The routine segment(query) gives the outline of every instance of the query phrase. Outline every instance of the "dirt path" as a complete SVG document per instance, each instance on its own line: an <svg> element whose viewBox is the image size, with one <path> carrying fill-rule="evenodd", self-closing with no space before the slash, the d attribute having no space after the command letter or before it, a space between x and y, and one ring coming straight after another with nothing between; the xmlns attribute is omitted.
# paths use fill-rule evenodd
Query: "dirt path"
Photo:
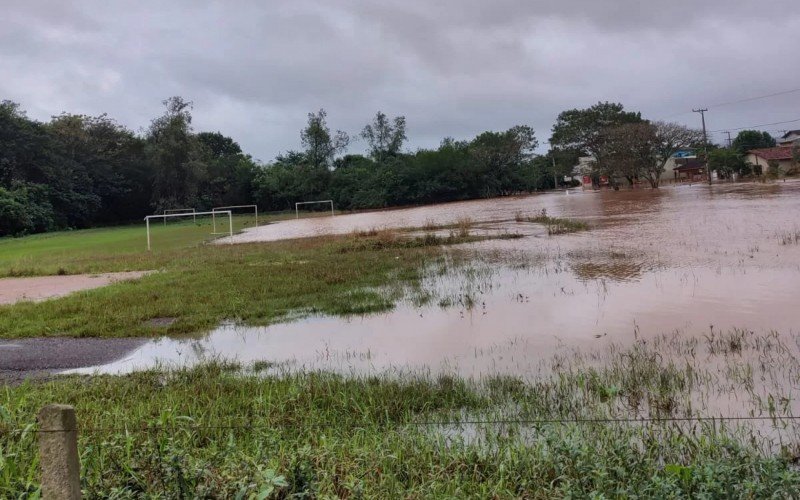
<svg viewBox="0 0 800 500"><path fill-rule="evenodd" d="M92 274L36 277L18 278L6 278L0 279L0 304L10 304L24 300L39 301L62 296L78 291L102 287L120 281L139 278L153 271L133 271L127 272Z"/></svg>

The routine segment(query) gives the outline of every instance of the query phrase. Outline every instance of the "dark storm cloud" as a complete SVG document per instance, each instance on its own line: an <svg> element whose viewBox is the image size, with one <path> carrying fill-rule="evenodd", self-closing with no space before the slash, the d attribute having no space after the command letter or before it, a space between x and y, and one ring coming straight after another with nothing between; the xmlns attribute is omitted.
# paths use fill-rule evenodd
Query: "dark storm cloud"
<svg viewBox="0 0 800 500"><path fill-rule="evenodd" d="M292 2L15 2L4 5L0 34L0 97L20 102L30 115L43 120L62 111L96 114L107 112L135 130L147 126L165 97L178 94L195 102L195 128L219 130L238 139L245 149L264 160L299 144L299 133L307 112L326 107L331 126L356 133L378 109L408 116L410 148L435 145L444 136L467 138L486 129L501 129L520 123L533 125L544 143L558 111L604 100L620 101L652 118L668 118L692 124L698 121L690 108L800 87L800 64L793 64L800 39L800 13L790 1L747 2L697 1L644 2L472 0L324 1L303 0ZM800 93L712 109L707 118L712 130L800 118Z"/></svg>

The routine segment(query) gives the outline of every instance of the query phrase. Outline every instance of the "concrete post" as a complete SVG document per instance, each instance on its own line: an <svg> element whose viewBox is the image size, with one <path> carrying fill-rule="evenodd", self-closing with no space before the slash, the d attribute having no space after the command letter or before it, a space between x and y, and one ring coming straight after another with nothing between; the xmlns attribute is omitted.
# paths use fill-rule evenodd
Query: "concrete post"
<svg viewBox="0 0 800 500"><path fill-rule="evenodd" d="M42 499L47 500L77 500L81 499L80 480L80 471L77 441L77 425L74 407L66 405L52 404L42 408L38 415L39 431L39 446L41 470Z"/></svg>

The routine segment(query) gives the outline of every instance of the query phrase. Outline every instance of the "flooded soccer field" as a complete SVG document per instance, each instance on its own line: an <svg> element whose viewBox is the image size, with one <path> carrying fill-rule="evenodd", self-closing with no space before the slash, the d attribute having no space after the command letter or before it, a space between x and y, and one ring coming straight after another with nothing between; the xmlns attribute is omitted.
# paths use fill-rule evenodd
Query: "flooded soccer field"
<svg viewBox="0 0 800 500"><path fill-rule="evenodd" d="M360 373L394 371L450 372L471 376L502 374L534 376L548 370L553 360L570 352L582 356L665 336L690 343L700 340L707 351L718 336L736 330L751 339L780 335L782 350L796 355L800 311L800 182L771 184L687 185L654 190L572 191L286 221L250 229L237 236L239 242L270 241L363 231L453 224L467 220L474 234L519 234L519 238L481 241L447 251L468 253L467 264L451 265L446 260L429 268L420 288L408 291L406 299L389 312L352 317L311 316L266 327L246 327L228 323L197 339L165 338L148 342L120 361L80 371L118 373L161 364L192 364L203 360L224 358L285 369L326 370ZM522 221L544 211L549 215L586 221L592 229L572 234L550 235L539 225Z"/></svg>

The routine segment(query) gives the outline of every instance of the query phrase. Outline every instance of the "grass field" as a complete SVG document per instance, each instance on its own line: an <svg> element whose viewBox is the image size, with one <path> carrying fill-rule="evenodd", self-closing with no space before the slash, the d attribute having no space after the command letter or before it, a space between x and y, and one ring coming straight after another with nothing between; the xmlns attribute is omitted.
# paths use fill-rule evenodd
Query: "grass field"
<svg viewBox="0 0 800 500"><path fill-rule="evenodd" d="M751 367L757 379L778 375L786 352L774 339L743 337L734 332L706 346L664 339L673 349L644 342L603 355L603 366L592 368L579 358L564 359L554 373L530 380L498 375L478 381L443 375L435 378L416 374L350 377L322 373L262 374L268 362L245 367L220 362L173 372L155 370L122 377L67 378L6 388L0 395L0 498L35 498L38 493L35 414L42 405L55 401L75 405L78 416L83 489L86 498L703 498L796 498L800 491L800 472L793 464L798 450L791 447L791 439L771 440L763 432L726 421L679 421L706 412L692 404L696 395L713 396L730 385L742 394L741 413L764 411L741 374L707 367L709 359L739 367L740 357L755 354ZM688 363L670 361L665 355L691 348L704 353ZM616 417L631 417L631 403L637 403L635 416L661 419L647 422L608 421ZM723 348L738 345L736 357ZM776 419L776 430L786 423Z"/></svg>
<svg viewBox="0 0 800 500"><path fill-rule="evenodd" d="M166 226L160 221L151 221L152 251L146 252L146 231L143 223L125 226L46 233L18 238L0 238L0 277L87 273L155 269L174 259L176 251L199 246L213 239L211 220L206 217L199 217L196 224L190 219L181 222L169 221ZM233 220L234 232L253 226L256 220L251 216L235 216ZM260 215L259 225L291 217L288 213ZM217 231L227 230L227 218L219 217Z"/></svg>
<svg viewBox="0 0 800 500"><path fill-rule="evenodd" d="M442 257L441 245L476 240L463 231L448 237L402 237L398 232L376 231L333 237L314 238L261 244L213 245L202 244L210 238L208 226L185 223L165 228L154 226L153 252L143 251L144 235L141 227L125 227L40 235L0 242L0 274L7 276L62 274L139 270L159 271L140 279L77 293L61 298L38 303L26 302L0 307L0 338L43 336L142 336L204 332L226 320L255 325L266 324L299 313L356 314L390 309L404 291L418 284L422 268ZM147 321L156 318L175 318L169 326L156 326ZM237 218L237 227L243 227L249 220Z"/></svg>

